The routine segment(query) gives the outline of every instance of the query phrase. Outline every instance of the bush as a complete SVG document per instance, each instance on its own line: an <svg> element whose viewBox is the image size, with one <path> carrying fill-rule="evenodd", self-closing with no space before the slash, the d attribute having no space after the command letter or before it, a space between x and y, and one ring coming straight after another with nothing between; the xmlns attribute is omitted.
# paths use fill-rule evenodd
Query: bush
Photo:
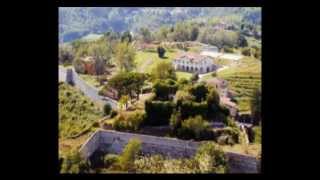
<svg viewBox="0 0 320 180"><path fill-rule="evenodd" d="M163 58L166 51L163 47L159 46L160 47L157 47L158 56L161 58Z"/></svg>
<svg viewBox="0 0 320 180"><path fill-rule="evenodd" d="M251 56L251 48L243 48L241 52L244 56Z"/></svg>
<svg viewBox="0 0 320 180"><path fill-rule="evenodd" d="M73 151L66 155L66 156L63 160L61 165L61 169L60 172L63 173L69 173L73 174L84 173L88 173L90 169L88 162L82 159L79 152L73 152Z"/></svg>
<svg viewBox="0 0 320 180"><path fill-rule="evenodd" d="M197 117L187 119L182 122L181 127L182 128L178 129L178 137L185 139L190 139L203 140L212 138L212 133L209 123L204 120L203 120L201 116L195 116Z"/></svg>
<svg viewBox="0 0 320 180"><path fill-rule="evenodd" d="M240 142L240 129L239 131L238 127L225 127L227 128L216 130L215 133L215 137L216 141L220 144L223 144L232 145Z"/></svg>
<svg viewBox="0 0 320 180"><path fill-rule="evenodd" d="M205 100L209 91L207 87L204 83L199 83L197 84L190 89L190 93L194 96L195 96L197 102L200 102Z"/></svg>
<svg viewBox="0 0 320 180"><path fill-rule="evenodd" d="M225 46L224 48L224 52L227 53L233 53L234 52L233 48L232 48Z"/></svg>
<svg viewBox="0 0 320 180"><path fill-rule="evenodd" d="M196 73L192 75L190 80L194 82L198 81L199 77L200 76Z"/></svg>
<svg viewBox="0 0 320 180"><path fill-rule="evenodd" d="M252 128L254 136L253 141L255 143L260 143L261 145L261 126L256 126Z"/></svg>
<svg viewBox="0 0 320 180"><path fill-rule="evenodd" d="M107 103L105 104L103 109L104 113L105 116L110 114L110 113L112 109L110 104Z"/></svg>
<svg viewBox="0 0 320 180"><path fill-rule="evenodd" d="M119 158L119 164L121 168L121 170L126 171L130 171L134 170L134 162L140 151L141 147L141 143L139 139L130 139L128 143L125 147L120 157Z"/></svg>
<svg viewBox="0 0 320 180"><path fill-rule="evenodd" d="M113 117L117 116L118 112L117 111L112 109L110 115L111 118L115 118Z"/></svg>
<svg viewBox="0 0 320 180"><path fill-rule="evenodd" d="M170 121L170 127L173 134L176 134L178 129L181 128L182 119L181 116L180 112L174 111L171 116Z"/></svg>
<svg viewBox="0 0 320 180"><path fill-rule="evenodd" d="M174 109L175 104L169 101L152 101L148 100L146 101L145 102L145 107L146 117L145 124L148 125L167 125L169 124L169 120Z"/></svg>
<svg viewBox="0 0 320 180"><path fill-rule="evenodd" d="M227 161L224 153L219 147L212 143L206 142L208 143L203 143L198 149L197 151L194 159L195 159L198 165L198 168L201 173L225 173L227 169Z"/></svg>
<svg viewBox="0 0 320 180"><path fill-rule="evenodd" d="M85 74L83 73L85 73L85 67L83 63L82 63L80 59L76 59L73 63L74 68L77 73Z"/></svg>
<svg viewBox="0 0 320 180"><path fill-rule="evenodd" d="M154 83L153 88L153 90L156 95L156 99L161 100L165 100L163 101L170 100L170 95L174 95L178 89L178 86L175 81L168 79L170 80L162 81L164 80L160 80Z"/></svg>
<svg viewBox="0 0 320 180"><path fill-rule="evenodd" d="M145 117L144 113L138 111L133 113L127 114L122 113L117 116L113 124L113 128L117 130L125 130L136 131L139 129L145 118Z"/></svg>
<svg viewBox="0 0 320 180"><path fill-rule="evenodd" d="M230 118L231 117L226 117L228 118L225 118L224 124L227 126L232 127L237 127L235 120Z"/></svg>
<svg viewBox="0 0 320 180"><path fill-rule="evenodd" d="M189 101L182 101L181 105L177 108L181 108L180 109L182 119L184 119L198 115L200 115L204 118L206 118L208 113L208 109L207 104L203 102L204 103L200 103Z"/></svg>
<svg viewBox="0 0 320 180"><path fill-rule="evenodd" d="M118 163L119 159L119 156L114 154L108 154L104 156L104 166L107 168L113 165L114 164Z"/></svg>

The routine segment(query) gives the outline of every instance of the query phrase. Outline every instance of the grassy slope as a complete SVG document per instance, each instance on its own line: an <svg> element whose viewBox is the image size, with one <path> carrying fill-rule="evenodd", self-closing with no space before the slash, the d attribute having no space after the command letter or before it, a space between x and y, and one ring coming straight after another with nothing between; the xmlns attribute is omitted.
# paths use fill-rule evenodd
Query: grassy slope
<svg viewBox="0 0 320 180"><path fill-rule="evenodd" d="M253 92L257 87L261 86L261 61L253 58L245 57L239 61L239 65L232 67L229 68L218 72L218 76L228 80L230 89L236 92L237 94L236 99L238 100L240 111L248 111L250 106L250 100L252 96Z"/></svg>
<svg viewBox="0 0 320 180"><path fill-rule="evenodd" d="M78 90L71 86L64 83L60 83L59 86L59 139L67 139L78 135L86 131L91 129L93 123L102 118L102 114L101 110Z"/></svg>

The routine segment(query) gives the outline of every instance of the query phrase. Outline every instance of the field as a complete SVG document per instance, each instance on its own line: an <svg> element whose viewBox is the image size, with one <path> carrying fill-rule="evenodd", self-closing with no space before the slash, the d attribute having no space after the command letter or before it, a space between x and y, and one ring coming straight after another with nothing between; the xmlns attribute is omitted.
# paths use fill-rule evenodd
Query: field
<svg viewBox="0 0 320 180"><path fill-rule="evenodd" d="M249 111L250 109L250 100L252 97L253 93L255 89L261 86L261 61L253 58L246 57L240 60L239 59L239 64L218 72L218 77L221 77L225 79L229 82L229 88L236 93L236 98L238 102L240 110L241 111Z"/></svg>

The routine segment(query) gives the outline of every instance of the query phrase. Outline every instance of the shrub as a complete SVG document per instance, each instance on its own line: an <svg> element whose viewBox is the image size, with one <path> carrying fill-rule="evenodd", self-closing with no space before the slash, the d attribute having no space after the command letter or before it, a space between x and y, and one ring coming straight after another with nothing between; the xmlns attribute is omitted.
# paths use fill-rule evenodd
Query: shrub
<svg viewBox="0 0 320 180"><path fill-rule="evenodd" d="M199 83L197 84L190 89L190 93L194 96L195 96L197 102L200 102L205 100L209 91L207 87L204 83Z"/></svg>
<svg viewBox="0 0 320 180"><path fill-rule="evenodd" d="M108 154L104 156L104 165L106 168L112 166L114 164L118 163L119 159L119 156L114 154Z"/></svg>
<svg viewBox="0 0 320 180"><path fill-rule="evenodd" d="M103 111L104 111L104 115L109 115L112 109L110 104L106 103L104 106Z"/></svg>
<svg viewBox="0 0 320 180"><path fill-rule="evenodd" d="M170 127L173 134L176 134L178 129L181 128L182 119L181 118L181 113L178 111L174 111L171 116L170 121Z"/></svg>
<svg viewBox="0 0 320 180"><path fill-rule="evenodd" d="M159 46L160 47L157 47L158 56L161 58L163 58L166 51L163 47Z"/></svg>
<svg viewBox="0 0 320 180"><path fill-rule="evenodd" d="M194 82L198 81L199 77L200 76L196 73L192 75L190 80Z"/></svg>
<svg viewBox="0 0 320 180"><path fill-rule="evenodd" d="M64 159L63 159L60 172L63 173L69 173L73 174L84 173L88 173L90 169L88 162L82 159L79 152L75 152L73 151L69 153L68 153Z"/></svg>
<svg viewBox="0 0 320 180"><path fill-rule="evenodd" d="M243 48L241 52L244 56L251 56L251 48Z"/></svg>
<svg viewBox="0 0 320 180"><path fill-rule="evenodd" d="M133 113L128 114L120 113L116 118L113 124L113 128L117 130L126 130L137 131L140 127L145 118L145 117L144 113L138 111Z"/></svg>
<svg viewBox="0 0 320 180"><path fill-rule="evenodd" d="M178 135L180 138L187 139L192 139L201 140L208 139L212 138L212 133L209 123L204 120L203 120L201 116L195 116L197 117L187 119L182 122L181 127L178 131Z"/></svg>
<svg viewBox="0 0 320 180"><path fill-rule="evenodd" d="M117 111L112 109L110 115L111 118L115 118L113 117L117 116L118 112Z"/></svg>
<svg viewBox="0 0 320 180"><path fill-rule="evenodd" d="M73 63L74 68L77 73L81 73L81 74L85 73L85 67L83 63L82 63L80 59L76 59Z"/></svg>
<svg viewBox="0 0 320 180"><path fill-rule="evenodd" d="M176 102L177 107L181 106L182 102L187 101L194 101L195 99L195 97L188 92L183 90L178 90L176 93L174 100L175 104Z"/></svg>
<svg viewBox="0 0 320 180"><path fill-rule="evenodd" d="M253 141L255 143L261 143L261 126L256 126L252 128L254 136Z"/></svg>
<svg viewBox="0 0 320 180"><path fill-rule="evenodd" d="M195 156L195 159L198 165L198 168L201 173L225 173L227 168L227 161L224 153L219 147L212 143L206 142L208 143L203 143L198 149Z"/></svg>
<svg viewBox="0 0 320 180"><path fill-rule="evenodd" d="M125 147L120 157L119 158L119 164L121 168L121 170L128 171L134 170L134 162L137 156L140 151L141 145L141 141L138 139L130 139L128 143Z"/></svg>
<svg viewBox="0 0 320 180"><path fill-rule="evenodd" d="M232 48L225 46L226 47L222 47L224 48L224 52L227 53L233 53L234 52L233 48Z"/></svg>
<svg viewBox="0 0 320 180"><path fill-rule="evenodd" d="M168 100L170 99L170 95L174 95L176 92L178 88L178 86L175 81L169 79L169 80L164 81L162 80L158 80L158 81L154 83L153 90L156 95L156 98L159 100Z"/></svg>
<svg viewBox="0 0 320 180"><path fill-rule="evenodd" d="M207 104L203 102L204 103L200 103L189 101L182 101L181 105L179 106L181 114L182 119L184 119L198 115L200 115L204 118L207 117L208 109Z"/></svg>
<svg viewBox="0 0 320 180"><path fill-rule="evenodd" d="M229 117L225 118L224 124L227 126L232 127L237 127L235 120Z"/></svg>
<svg viewBox="0 0 320 180"><path fill-rule="evenodd" d="M238 127L225 127L227 128L216 130L215 133L215 137L216 141L220 144L225 144L232 145L238 143L239 143L240 139L240 131Z"/></svg>
<svg viewBox="0 0 320 180"><path fill-rule="evenodd" d="M167 125L169 124L169 120L173 111L174 107L174 103L173 103L169 101L151 101L147 100L146 102L145 100L145 107L146 117L145 124L150 125Z"/></svg>

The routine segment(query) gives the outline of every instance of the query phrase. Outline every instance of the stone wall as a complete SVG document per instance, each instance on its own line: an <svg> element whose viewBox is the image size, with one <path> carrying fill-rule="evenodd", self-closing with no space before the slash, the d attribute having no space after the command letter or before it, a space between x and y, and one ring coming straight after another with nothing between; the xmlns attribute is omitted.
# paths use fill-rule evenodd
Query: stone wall
<svg viewBox="0 0 320 180"><path fill-rule="evenodd" d="M113 109L117 109L117 101L110 99L111 98L101 96L97 93L100 91L96 88L89 85L83 80L80 77L77 73L73 68L68 69L61 67L59 67L59 81L63 81L68 83L72 82L73 83L75 87L79 88L84 94L92 100L103 104L105 103L109 103L112 107Z"/></svg>
<svg viewBox="0 0 320 180"><path fill-rule="evenodd" d="M153 154L159 154L170 157L175 158L188 157L192 157L195 153L200 144L199 142L189 141L180 140L172 138L160 137L145 135L121 132L109 130L97 130L80 149L80 153L82 154L84 158L88 158L97 150L113 153L120 154L125 146L131 138L137 138L141 140L142 144L142 153L150 155ZM228 152L226 154L228 159L229 173L257 173L257 161L255 157L239 154Z"/></svg>

